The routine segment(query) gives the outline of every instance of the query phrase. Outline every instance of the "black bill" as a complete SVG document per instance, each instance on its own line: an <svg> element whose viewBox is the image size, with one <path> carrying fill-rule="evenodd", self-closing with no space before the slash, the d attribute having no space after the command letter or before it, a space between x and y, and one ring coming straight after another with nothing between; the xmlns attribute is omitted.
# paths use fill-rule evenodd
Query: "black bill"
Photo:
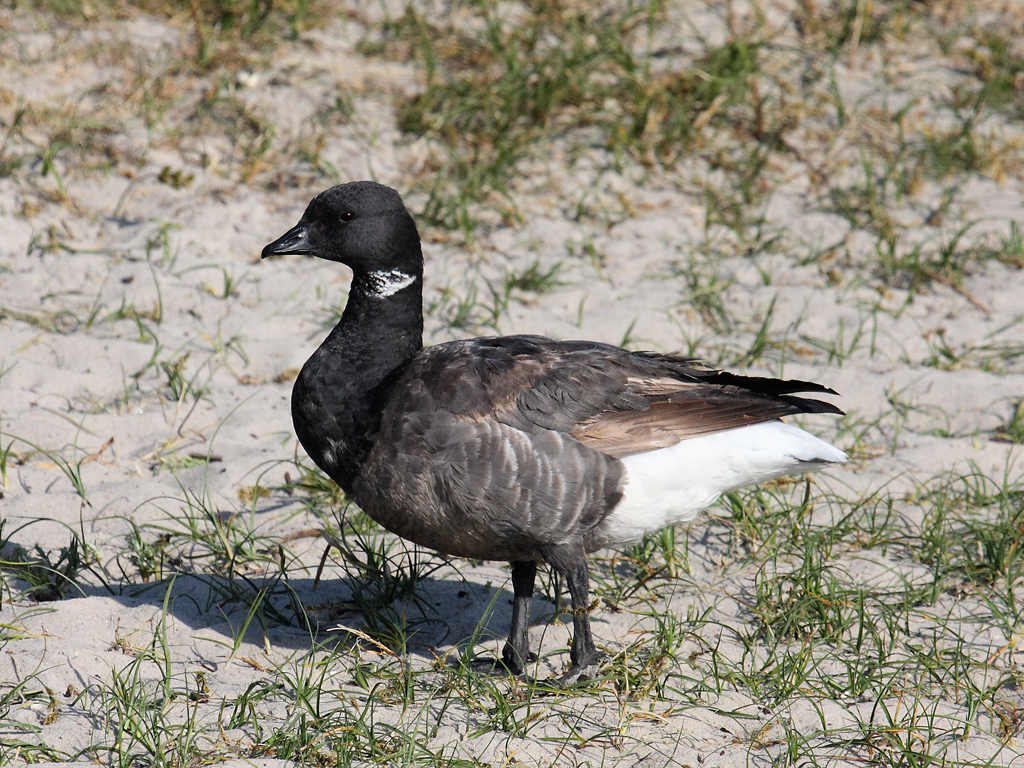
<svg viewBox="0 0 1024 768"><path fill-rule="evenodd" d="M261 253L261 259L270 256L291 254L310 255L311 251L309 247L307 226L304 222L300 222L275 241L264 247Z"/></svg>

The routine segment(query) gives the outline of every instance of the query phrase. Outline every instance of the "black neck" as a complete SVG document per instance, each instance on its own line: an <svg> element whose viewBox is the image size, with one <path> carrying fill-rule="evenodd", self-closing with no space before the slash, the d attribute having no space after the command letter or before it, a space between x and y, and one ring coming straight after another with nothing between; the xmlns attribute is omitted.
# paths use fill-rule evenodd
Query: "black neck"
<svg viewBox="0 0 1024 768"><path fill-rule="evenodd" d="M293 419L300 442L313 460L345 489L358 472L370 447L370 439L379 427L381 415L396 372L422 348L422 274L415 274L416 280L387 297L373 292L376 283L369 276L356 273L354 277L346 307L339 323L304 366L293 388L292 401Z"/></svg>
<svg viewBox="0 0 1024 768"><path fill-rule="evenodd" d="M314 356L329 355L336 360L346 360L358 365L360 370L358 378L367 389L376 386L389 374L412 357L422 346L423 319L422 314L422 277L418 275L413 283L389 296L380 296L372 291L374 283L367 275L356 274L353 279L347 303L341 319Z"/></svg>

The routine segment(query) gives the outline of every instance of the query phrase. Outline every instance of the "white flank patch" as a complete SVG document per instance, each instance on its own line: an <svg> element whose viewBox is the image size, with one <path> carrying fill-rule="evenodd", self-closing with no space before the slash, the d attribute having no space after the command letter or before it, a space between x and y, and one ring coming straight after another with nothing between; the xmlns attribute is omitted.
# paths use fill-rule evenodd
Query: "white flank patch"
<svg viewBox="0 0 1024 768"><path fill-rule="evenodd" d="M847 460L845 453L803 430L780 421L770 421L685 440L673 446L621 458L628 469L623 498L607 520L606 545L634 544L647 534L673 524L690 520L710 505L722 494L789 474L797 474Z"/></svg>
<svg viewBox="0 0 1024 768"><path fill-rule="evenodd" d="M411 285L418 279L414 276L404 273L396 269L386 271L373 271L368 274L373 294L380 297L389 297L401 290Z"/></svg>

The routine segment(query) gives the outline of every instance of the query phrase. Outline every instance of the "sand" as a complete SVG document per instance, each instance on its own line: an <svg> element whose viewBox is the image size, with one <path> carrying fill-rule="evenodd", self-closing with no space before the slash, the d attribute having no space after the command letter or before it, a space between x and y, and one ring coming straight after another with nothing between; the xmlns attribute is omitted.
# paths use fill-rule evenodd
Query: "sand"
<svg viewBox="0 0 1024 768"><path fill-rule="evenodd" d="M239 67L191 75L174 69L196 46L188 22L133 11L74 22L7 6L0 13L0 136L26 106L32 114L0 154L24 160L0 178L0 451L9 449L0 513L5 560L58 558L71 541L85 561L59 595L39 593L9 568L0 597L0 740L12 765L52 758L55 765L125 760L113 738L131 689L155 704L141 713L137 734L191 733L183 724L196 717L196 755L228 765L282 766L302 763L261 754L255 721L228 722L240 697L275 682L297 691L317 652L332 657L330 708L368 706L376 728L396 726L432 750L488 764L761 765L779 759L794 734L808 734L807 752L826 764L869 763L887 748L835 743L814 734L877 718L883 700L902 718L895 690L849 697L773 696L732 683L698 687L707 649L755 667L764 650L738 639L759 565L736 550L725 509L694 523L688 534L689 571L651 599L605 605L593 615L598 644L615 655L668 614L682 622L710 609L715 622L680 645L695 687L632 698L613 684L536 702L535 723L500 730L469 694L401 706L382 689L369 696L354 676L357 662L411 674L440 691L436 667L472 648L494 654L510 618L508 567L418 555L426 575L387 609L416 629L400 659L351 633L366 631L342 557L330 559L315 590L314 576L326 543L317 534L333 508L311 510L306 493L286 485L311 464L294 440L289 411L291 379L337 318L351 275L345 268L305 258L258 259L260 248L293 225L312 196L335 181L372 178L402 190L415 211L426 200L420 181L433 147L398 130L390 100L420 87L415 64L365 56L357 46L383 11L339 15ZM521 220L506 221L483 205L473 241L425 225L427 343L477 334L531 332L693 354L737 370L818 381L839 391L848 419L808 418L799 423L852 453L850 463L817 476L810 492L852 498L884 488L896 498L947 472L976 472L1013 483L1020 479L1019 445L1000 438L1024 392L1024 270L995 258L971 260L961 282L939 279L922 286L878 276L879 238L828 208L811 172L847 152L846 174L855 175L858 137L892 128L878 110L913 101L912 130L935 124L935 99L964 80L962 57L918 50L910 39L897 51L866 43L836 66L838 88L854 118L825 149L813 139L823 118L808 115L805 154L773 157L773 187L758 204L772 247L707 220L707 164L690 159L668 174L632 162L616 171L599 148L574 163L569 140L523 163L510 191ZM982 597L946 592L907 631L927 638L939 615L957 625L972 659L1003 651L986 674L1007 680L996 698L971 711L965 699L923 696L941 738L909 745L947 759L1024 765L1024 751L998 728L997 708L1020 706L1024 658L993 620L979 618ZM994 113L981 128L1006 151L1008 173L966 173L943 220L928 220L945 182L931 179L890 211L901 227L900 247L941 248L968 222L974 247L1000 248L1023 218L1019 120ZM895 552L852 548L837 555L833 568L868 583L928 569ZM554 676L566 665L568 632L539 593L531 639L545 651L537 675ZM558 278L547 293L513 290L502 308L488 289L535 264ZM147 543L172 538L157 573L145 580L128 547L134 531ZM295 718L297 694L259 703L259 721L272 729ZM682 12L721 33L722 9L681 2ZM727 322L692 300L696 290L717 286ZM136 746L138 764L174 764L169 743L155 751ZM319 146L320 170L294 159L303 140ZM264 582L275 590L254 620L248 607ZM324 113L340 93L356 110L344 119ZM271 150L252 159L251 146L264 131ZM299 626L295 601L307 607L315 626ZM167 100L144 119L144 94ZM763 327L768 344L760 355L747 354ZM771 18L793 35L784 3ZM176 702L161 698L161 679L177 693ZM900 512L912 518L922 510L909 501ZM323 648L343 638L336 658Z"/></svg>

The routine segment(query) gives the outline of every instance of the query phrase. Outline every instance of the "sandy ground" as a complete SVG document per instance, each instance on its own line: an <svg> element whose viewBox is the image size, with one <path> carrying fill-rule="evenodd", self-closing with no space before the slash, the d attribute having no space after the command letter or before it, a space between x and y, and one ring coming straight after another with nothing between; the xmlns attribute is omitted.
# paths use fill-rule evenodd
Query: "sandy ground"
<svg viewBox="0 0 1024 768"><path fill-rule="evenodd" d="M154 681L171 680L185 706L151 705L150 732L180 733L193 696L207 761L236 756L246 765L295 765L259 755L253 725L227 722L240 697L265 681L284 681L296 691L314 648L365 629L342 560L329 560L318 588L313 579L325 543L315 533L332 514L289 485L309 464L294 440L288 407L291 378L326 333L344 302L349 275L343 267L304 259L258 260L259 249L294 223L310 197L335 181L372 177L403 190L414 210L426 200L420 181L431 147L397 130L390 99L419 87L415 63L367 57L356 50L378 14L341 16L237 67L197 76L174 68L196 45L185 23L135 12L72 23L6 5L0 12L0 135L26 107L31 113L0 154L24 160L0 177L0 449L7 450L0 518L5 560L50 558L73 541L84 561L58 595L39 593L13 565L3 579L0 669L4 753L13 765L47 759L118 764L114 723L125 723L124 703ZM692 353L734 369L818 381L840 391L847 419L805 419L803 425L851 452L852 462L816 478L811 493L854 500L883 489L898 500L944 472L977 472L1011 484L1020 478L1019 445L999 438L1024 390L1024 270L996 258L972 260L961 282L935 280L921 287L877 277L878 237L826 206L810 170L853 153L836 177L855 175L858 136L891 128L879 111L911 103L914 128L934 124L934 100L962 79L962 60L907 45L896 53L864 43L858 59L840 58L837 84L854 119L824 150L807 135L806 156L777 160L771 188L757 205L775 245L753 245L708 218L702 183L714 175L694 159L670 174L608 168L600 151L571 163L564 143L524 163L511 191L522 220L509 223L483 209L474 242L425 226L427 343L479 333L531 332ZM402 706L374 693L373 723L420 733L429 747L487 764L783 765L787 737L871 721L885 695L778 697L730 683L707 692L630 698L611 685L537 705L536 725L501 731L467 699ZM711 610L712 626L683 642L680 658L710 646L733 661L759 658L731 629L751 622L738 595L748 595L759 568L737 552L722 509L689 530L689 572L651 599L600 610L593 616L599 646L618 654L665 612L684 620ZM358 663L411 665L429 684L435 659L457 658L481 627L481 653L494 652L509 620L511 588L504 565L442 561L422 553L426 575L392 609L416 628L399 663L367 640L337 664L347 686ZM900 248L941 249L969 221L965 242L998 249L1023 222L1019 121L995 114L979 128L1006 150L1008 173L965 173L943 222L928 218L949 185L930 179L889 211L901 228ZM1018 684L1024 657L996 623L977 619L982 597L945 592L907 632L956 621L969 656L1001 655L990 671L1008 708L1024 706ZM939 737L916 746L948 760L1024 765L1024 750L996 727L995 703L972 710L964 698L916 698L934 722L975 723L967 738ZM928 569L890 551L848 550L833 567L870 583ZM545 651L538 676L557 674L566 663L567 633L538 594L532 638ZM515 291L498 308L488 288L533 265L557 271L557 283L545 292ZM808 751L824 764L864 764L887 752L810 737ZM127 540L135 530L144 542L170 541L156 575L144 579ZM244 146L246 113L273 127L271 151L252 162ZM286 567L265 610L248 624L252 595L277 560ZM694 307L695 287L718 286L727 324ZM290 723L295 703L266 699L263 723ZM320 172L289 157L306 139L319 141ZM323 117L339 92L349 96L356 111L344 120ZM720 7L682 3L701 24L722 16ZM223 100L195 117L214 82ZM313 629L298 626L296 602L317 619ZM149 97L167 100L147 117L139 103ZM912 519L923 510L909 501L899 512ZM762 354L747 354L764 330ZM708 672L694 661L692 680Z"/></svg>

